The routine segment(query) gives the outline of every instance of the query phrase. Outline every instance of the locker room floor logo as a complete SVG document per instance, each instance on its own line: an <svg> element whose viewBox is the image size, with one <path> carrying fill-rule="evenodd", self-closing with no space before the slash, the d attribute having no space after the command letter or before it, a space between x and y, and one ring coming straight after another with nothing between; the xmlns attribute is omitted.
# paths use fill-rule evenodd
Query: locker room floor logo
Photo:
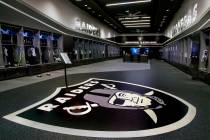
<svg viewBox="0 0 210 140"><path fill-rule="evenodd" d="M149 87L125 82L103 79L92 78L76 85L72 85L67 88L58 88L55 92L45 99L30 106L6 116L4 118L17 123L31 127L43 130L59 133L82 136L114 138L118 137L139 137L156 135L176 130L190 123L196 115L196 108L182 99L173 95L163 91Z"/></svg>

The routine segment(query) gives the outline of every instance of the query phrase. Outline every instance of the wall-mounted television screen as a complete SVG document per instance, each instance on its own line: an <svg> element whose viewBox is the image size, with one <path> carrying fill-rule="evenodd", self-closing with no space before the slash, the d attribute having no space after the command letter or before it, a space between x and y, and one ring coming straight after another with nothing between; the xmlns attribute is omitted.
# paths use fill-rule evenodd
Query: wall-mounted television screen
<svg viewBox="0 0 210 140"><path fill-rule="evenodd" d="M140 48L130 48L130 51L131 55L135 56L140 55Z"/></svg>

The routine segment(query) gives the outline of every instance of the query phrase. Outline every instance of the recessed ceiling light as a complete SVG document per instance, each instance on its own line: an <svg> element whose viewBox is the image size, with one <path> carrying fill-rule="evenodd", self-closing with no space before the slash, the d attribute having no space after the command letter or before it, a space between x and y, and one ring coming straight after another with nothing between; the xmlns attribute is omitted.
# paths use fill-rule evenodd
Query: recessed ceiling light
<svg viewBox="0 0 210 140"><path fill-rule="evenodd" d="M87 7L87 5L83 5L86 7Z"/></svg>
<svg viewBox="0 0 210 140"><path fill-rule="evenodd" d="M169 9L165 10L168 12L171 10Z"/></svg>
<svg viewBox="0 0 210 140"><path fill-rule="evenodd" d="M87 7L88 10L89 8L89 10L93 8L89 7Z"/></svg>
<svg viewBox="0 0 210 140"><path fill-rule="evenodd" d="M129 10L124 11L127 13L129 13Z"/></svg>
<svg viewBox="0 0 210 140"><path fill-rule="evenodd" d="M95 13L95 11L92 11L92 13Z"/></svg>
<svg viewBox="0 0 210 140"><path fill-rule="evenodd" d="M100 13L98 16L101 17Z"/></svg>
<svg viewBox="0 0 210 140"><path fill-rule="evenodd" d="M144 3L151 2L151 0L140 0L136 1L132 1L126 2L112 3L106 4L107 7L114 6L124 5L133 4Z"/></svg>

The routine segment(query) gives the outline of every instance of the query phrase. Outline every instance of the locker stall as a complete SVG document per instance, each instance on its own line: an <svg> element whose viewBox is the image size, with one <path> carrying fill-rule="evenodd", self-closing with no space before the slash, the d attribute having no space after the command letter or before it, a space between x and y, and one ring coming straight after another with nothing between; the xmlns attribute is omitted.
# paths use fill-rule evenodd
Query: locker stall
<svg viewBox="0 0 210 140"><path fill-rule="evenodd" d="M45 31L42 31L35 29L13 25L5 23L0 23L0 31L1 29L0 36L0 66L3 67L12 67L27 66L39 64L52 63L59 62L59 53L64 50L63 49L63 37L61 34L53 33Z"/></svg>
<svg viewBox="0 0 210 140"><path fill-rule="evenodd" d="M18 46L17 37L19 32L21 28L20 26L15 26L11 25L1 24L1 42L1 47L2 57L1 55L3 62L2 60L1 65L5 66L6 67L11 67L18 66L19 64L19 56L21 52L20 51L20 47Z"/></svg>

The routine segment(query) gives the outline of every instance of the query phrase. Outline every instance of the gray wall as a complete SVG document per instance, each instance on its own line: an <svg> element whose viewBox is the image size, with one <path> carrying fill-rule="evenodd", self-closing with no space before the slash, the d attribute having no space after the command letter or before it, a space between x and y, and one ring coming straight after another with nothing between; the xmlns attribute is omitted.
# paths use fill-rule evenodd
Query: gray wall
<svg viewBox="0 0 210 140"><path fill-rule="evenodd" d="M1 8L0 17L0 22L3 22L12 24L22 26L28 27L32 28L46 31L57 32L57 31L52 29L47 26L44 25L39 22L21 14L10 8L4 5L3 6L0 2L0 10Z"/></svg>
<svg viewBox="0 0 210 140"><path fill-rule="evenodd" d="M89 14L82 10L78 8L74 5L68 0L18 0L22 3L28 6L32 9L57 22L68 28L75 30L77 25L76 24L76 20L79 19L89 24L91 24L101 29L101 38L110 38L116 36L117 33L106 25L102 23L97 19L89 15Z"/></svg>
<svg viewBox="0 0 210 140"><path fill-rule="evenodd" d="M165 35L169 37L170 37L168 33L169 33L174 25L185 15L190 12L193 12L191 11L196 3L198 4L197 11L197 16L195 21L192 25L200 21L203 16L209 11L210 5L210 0L184 0L183 4L182 5L178 11L175 15L173 19L170 23L168 27L165 32ZM186 27L185 31L187 29Z"/></svg>

